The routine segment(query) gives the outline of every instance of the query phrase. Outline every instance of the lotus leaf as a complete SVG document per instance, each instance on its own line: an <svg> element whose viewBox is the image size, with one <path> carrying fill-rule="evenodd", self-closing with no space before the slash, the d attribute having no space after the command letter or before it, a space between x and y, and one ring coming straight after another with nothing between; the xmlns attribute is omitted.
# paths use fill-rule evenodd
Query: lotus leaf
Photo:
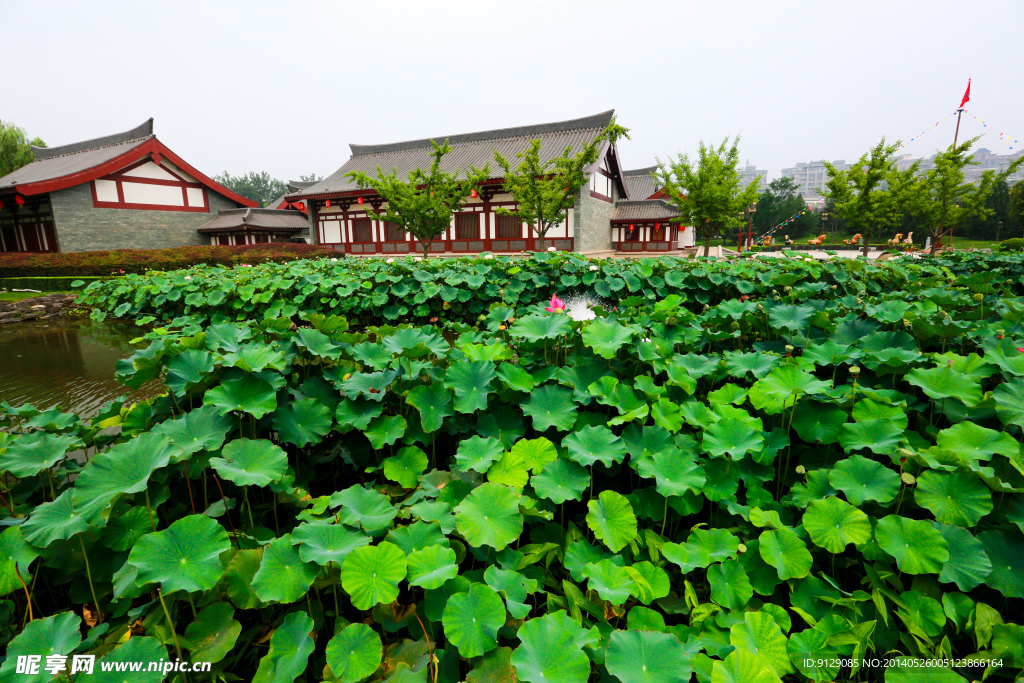
<svg viewBox="0 0 1024 683"><path fill-rule="evenodd" d="M408 582L412 585L419 586L425 589L433 589L440 588L444 583L458 574L458 567L456 563L456 554L452 549L438 545L432 545L421 549L415 550L408 554Z"/></svg>
<svg viewBox="0 0 1024 683"><path fill-rule="evenodd" d="M614 434L609 427L601 425L582 427L565 438L562 443L566 447L568 457L584 467L590 467L596 462L600 462L606 466L610 466L614 463L623 461L626 454L626 449L622 439Z"/></svg>
<svg viewBox="0 0 1024 683"><path fill-rule="evenodd" d="M607 670L623 683L682 683L690 680L692 675L690 658L683 646L675 636L671 634L632 630L628 631L615 630L610 636L606 658Z"/></svg>
<svg viewBox="0 0 1024 683"><path fill-rule="evenodd" d="M909 574L918 574L939 573L944 563L949 559L948 544L942 536L928 522L908 519L894 515L888 515L878 521L875 531L875 537L880 547L895 558L900 571Z"/></svg>
<svg viewBox="0 0 1024 683"><path fill-rule="evenodd" d="M452 595L444 609L442 620L446 635L459 649L460 654L466 657L474 657L479 656L497 647L497 631L505 622L506 616L504 606L498 594L491 588L483 584L473 584L468 591Z"/></svg>
<svg viewBox="0 0 1024 683"><path fill-rule="evenodd" d="M813 560L803 540L789 527L782 527L777 529L763 532L759 537L759 549L762 559L777 570L780 579L802 578L809 575Z"/></svg>
<svg viewBox="0 0 1024 683"><path fill-rule="evenodd" d="M444 385L454 391L455 397L454 408L457 413L471 413L487 408L487 396L491 389L491 384L496 375L494 363L489 361L462 361L452 364L448 369L445 376Z"/></svg>
<svg viewBox="0 0 1024 683"><path fill-rule="evenodd" d="M399 512L392 506L387 496L370 489L360 486L352 486L331 496L330 507L340 507L339 515L342 522L351 526L359 526L368 531L373 532L386 528Z"/></svg>
<svg viewBox="0 0 1024 683"><path fill-rule="evenodd" d="M615 491L604 491L599 494L598 499L588 501L588 512L586 516L587 525L593 532L596 538L601 541L613 552L618 552L637 536L637 520L628 499Z"/></svg>
<svg viewBox="0 0 1024 683"><path fill-rule="evenodd" d="M233 618L234 608L227 602L218 602L203 609L192 623L186 628L185 637L192 655L196 661L208 661L214 663L221 661L234 646L241 631L241 624Z"/></svg>
<svg viewBox="0 0 1024 683"><path fill-rule="evenodd" d="M253 683L292 683L306 668L309 656L313 652L315 645L310 634L315 626L313 620L303 612L297 611L287 614L280 626L273 632L268 653L261 659Z"/></svg>
<svg viewBox="0 0 1024 683"><path fill-rule="evenodd" d="M265 439L255 440L240 438L232 441L223 448L221 457L210 458L210 464L223 478L240 486L265 486L284 477L288 465L287 456L283 449L270 441Z"/></svg>
<svg viewBox="0 0 1024 683"><path fill-rule="evenodd" d="M845 494L850 503L859 506L869 499L883 504L891 502L900 491L900 475L881 464L859 455L853 455L836 464L828 476L831 485Z"/></svg>
<svg viewBox="0 0 1024 683"><path fill-rule="evenodd" d="M177 590L194 591L210 590L219 580L226 570L220 561L220 554L229 549L230 545L227 534L221 525L211 518L200 515L190 515L177 520L166 529L143 536L130 552L128 563L137 568L138 572L137 584L160 583L166 593Z"/></svg>
<svg viewBox="0 0 1024 683"><path fill-rule="evenodd" d="M273 386L266 380L251 374L245 374L240 377L225 379L222 384L206 392L203 400L205 405L212 405L218 408L220 415L225 415L230 412L237 411L247 413L258 419L276 410L278 403Z"/></svg>
<svg viewBox="0 0 1024 683"><path fill-rule="evenodd" d="M918 504L932 512L939 523L972 528L980 519L993 510L990 490L977 479L964 477L956 474L933 471L925 471L918 477L915 498Z"/></svg>
<svg viewBox="0 0 1024 683"><path fill-rule="evenodd" d="M364 679L374 673L381 664L383 648L380 638L374 630L362 623L352 623L339 631L328 643L326 649L327 664L336 679L341 683L355 683Z"/></svg>
<svg viewBox="0 0 1024 683"><path fill-rule="evenodd" d="M340 564L352 550L369 544L371 538L342 524L332 524L320 522L311 523L307 522L296 527L291 534L292 543L298 544L299 556L303 562L314 562L322 566L332 562Z"/></svg>
<svg viewBox="0 0 1024 683"><path fill-rule="evenodd" d="M513 489L502 484L490 482L476 487L455 509L456 527L460 534L473 546L489 546L497 550L502 550L518 538L523 528L523 517L519 510L519 498Z"/></svg>
<svg viewBox="0 0 1024 683"><path fill-rule="evenodd" d="M493 463L501 457L503 450L501 442L497 439L492 437L483 437L476 435L460 442L455 456L460 468L466 471L473 470L478 472L485 473Z"/></svg>
<svg viewBox="0 0 1024 683"><path fill-rule="evenodd" d="M318 443L331 431L334 417L332 409L313 398L302 398L279 406L271 415L271 420L282 441L300 447Z"/></svg>
<svg viewBox="0 0 1024 683"><path fill-rule="evenodd" d="M786 638L772 616L763 611L745 612L743 622L735 624L730 628L730 642L736 649L754 653L780 678L794 670L789 657Z"/></svg>
<svg viewBox="0 0 1024 683"><path fill-rule="evenodd" d="M531 483L537 494L557 504L563 503L567 500L580 500L590 481L590 475L583 467L567 459L558 459L546 466L541 474L532 477Z"/></svg>
<svg viewBox="0 0 1024 683"><path fill-rule="evenodd" d="M535 389L522 404L523 413L532 418L533 426L538 432L542 432L553 426L560 431L568 431L572 429L576 419L576 412L575 405L572 400L572 391L563 387L551 385L546 385Z"/></svg>
<svg viewBox="0 0 1024 683"><path fill-rule="evenodd" d="M343 588L349 595L356 609L367 610L380 603L388 604L399 595L398 583L407 577L407 557L395 544L383 542L375 546L366 546L358 548L349 553L341 566L341 579Z"/></svg>
<svg viewBox="0 0 1024 683"><path fill-rule="evenodd" d="M810 501L803 518L803 524L813 543L835 554L842 553L851 542L857 545L865 544L871 538L871 526L867 515L855 507L835 496L828 496L821 500Z"/></svg>
<svg viewBox="0 0 1024 683"><path fill-rule="evenodd" d="M6 448L6 452L0 451L0 471L6 470L16 477L32 477L61 461L68 451L83 447L80 439L68 434L52 434L44 432L33 432L13 440Z"/></svg>
<svg viewBox="0 0 1024 683"><path fill-rule="evenodd" d="M590 662L586 655L576 643L572 633L552 617L542 617L528 620L521 626L517 634L521 642L520 646L513 652L511 660L519 680L525 683L586 683L590 675Z"/></svg>

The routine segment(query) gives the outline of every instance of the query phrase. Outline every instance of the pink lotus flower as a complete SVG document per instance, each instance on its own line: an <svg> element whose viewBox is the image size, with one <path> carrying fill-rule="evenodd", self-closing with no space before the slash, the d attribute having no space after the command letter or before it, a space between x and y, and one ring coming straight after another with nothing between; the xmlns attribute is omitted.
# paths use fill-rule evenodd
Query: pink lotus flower
<svg viewBox="0 0 1024 683"><path fill-rule="evenodd" d="M1018 347L1017 346L1017 350L1020 352L1024 353L1024 348Z"/></svg>
<svg viewBox="0 0 1024 683"><path fill-rule="evenodd" d="M548 312L559 313L564 312L566 308L565 303L556 296L558 295L552 295L551 300L549 306L544 309Z"/></svg>
<svg viewBox="0 0 1024 683"><path fill-rule="evenodd" d="M241 267L254 267L250 264L241 264Z"/></svg>

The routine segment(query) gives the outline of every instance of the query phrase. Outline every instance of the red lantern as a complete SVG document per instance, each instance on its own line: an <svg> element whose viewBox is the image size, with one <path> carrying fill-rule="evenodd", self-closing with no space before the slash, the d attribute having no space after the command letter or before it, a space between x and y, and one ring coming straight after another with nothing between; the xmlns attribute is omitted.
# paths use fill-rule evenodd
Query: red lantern
<svg viewBox="0 0 1024 683"><path fill-rule="evenodd" d="M0 200L0 210L2 210L3 209L5 205L3 201L4 200Z"/></svg>
<svg viewBox="0 0 1024 683"><path fill-rule="evenodd" d="M470 197L474 199L478 198L478 194L476 190L474 188L472 191L471 189Z"/></svg>
<svg viewBox="0 0 1024 683"><path fill-rule="evenodd" d="M634 224L629 224L628 230L631 232L635 230Z"/></svg>
<svg viewBox="0 0 1024 683"><path fill-rule="evenodd" d="M360 205L364 204L363 199L361 196L359 198L358 196L357 203Z"/></svg>
<svg viewBox="0 0 1024 683"><path fill-rule="evenodd" d="M25 202L24 197L24 196L20 194L16 194L15 197L15 203L17 207L23 206Z"/></svg>
<svg viewBox="0 0 1024 683"><path fill-rule="evenodd" d="M325 205L328 209L329 208L331 207L331 203L330 199L327 199Z"/></svg>

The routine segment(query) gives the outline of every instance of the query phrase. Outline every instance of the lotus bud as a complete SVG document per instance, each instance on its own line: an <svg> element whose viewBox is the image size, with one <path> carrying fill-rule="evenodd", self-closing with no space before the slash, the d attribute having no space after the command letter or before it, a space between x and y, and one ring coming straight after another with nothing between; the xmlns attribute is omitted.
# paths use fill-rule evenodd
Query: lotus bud
<svg viewBox="0 0 1024 683"><path fill-rule="evenodd" d="M902 448L900 450L899 448L899 453L905 458L909 458L913 456L914 452L908 449Z"/></svg>
<svg viewBox="0 0 1024 683"><path fill-rule="evenodd" d="M980 293L975 293L973 296L973 300L977 303L981 303L984 299L984 295Z"/></svg>
<svg viewBox="0 0 1024 683"><path fill-rule="evenodd" d="M908 472L903 472L900 476L903 483L909 486L915 485L916 481L915 476Z"/></svg>
<svg viewBox="0 0 1024 683"><path fill-rule="evenodd" d="M997 339L1001 340L1004 338L1005 334L1005 330L999 329L1001 330L997 330Z"/></svg>
<svg viewBox="0 0 1024 683"><path fill-rule="evenodd" d="M506 330L506 326L504 325L499 325L499 327L498 329L502 331Z"/></svg>
<svg viewBox="0 0 1024 683"><path fill-rule="evenodd" d="M351 377L351 373L346 373L343 377L343 381L346 381L350 379Z"/></svg>
<svg viewBox="0 0 1024 683"><path fill-rule="evenodd" d="M737 549L739 553L744 553L747 551L747 547L745 544L741 543L737 545Z"/></svg>
<svg viewBox="0 0 1024 683"><path fill-rule="evenodd" d="M864 302L863 299L862 299L858 297L856 300L856 303L858 306L863 305Z"/></svg>
<svg viewBox="0 0 1024 683"><path fill-rule="evenodd" d="M805 475L806 473L806 468L802 465L797 465L795 469L796 473L800 475Z"/></svg>
<svg viewBox="0 0 1024 683"><path fill-rule="evenodd" d="M834 284L830 286L832 290L837 290L837 285Z"/></svg>
<svg viewBox="0 0 1024 683"><path fill-rule="evenodd" d="M708 304L704 304L702 311L706 311L709 310L710 306Z"/></svg>
<svg viewBox="0 0 1024 683"><path fill-rule="evenodd" d="M852 366L849 371L851 375L855 377L859 375L860 373L860 368L857 366Z"/></svg>
<svg viewBox="0 0 1024 683"><path fill-rule="evenodd" d="M785 286L784 290L787 294L788 293L792 292L792 287L790 286Z"/></svg>
<svg viewBox="0 0 1024 683"><path fill-rule="evenodd" d="M758 303L757 308L759 311L763 311L765 310L762 304Z"/></svg>
<svg viewBox="0 0 1024 683"><path fill-rule="evenodd" d="M736 321L733 321L730 325L730 329L734 331L736 331L740 329L740 323Z"/></svg>
<svg viewBox="0 0 1024 683"><path fill-rule="evenodd" d="M486 317L483 313L478 316L478 320L481 321L486 321Z"/></svg>
<svg viewBox="0 0 1024 683"><path fill-rule="evenodd" d="M903 318L902 321L904 327L909 327L911 326L911 322L906 318Z"/></svg>

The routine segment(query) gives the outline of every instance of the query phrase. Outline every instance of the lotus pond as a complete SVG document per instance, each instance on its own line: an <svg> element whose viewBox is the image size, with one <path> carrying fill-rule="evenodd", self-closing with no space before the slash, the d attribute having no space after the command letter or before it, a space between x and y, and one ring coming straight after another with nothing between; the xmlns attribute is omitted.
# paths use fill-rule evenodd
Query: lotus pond
<svg viewBox="0 0 1024 683"><path fill-rule="evenodd" d="M111 402L93 418L5 406L0 446L3 492L0 541L0 680L50 680L14 673L17 655L98 655L96 681L100 663L173 659L213 663L211 673L176 673L173 680L542 682L955 681L1014 678L1024 665L1024 351L1020 257L962 257L916 263L808 262L802 260L606 262L543 254L534 259L464 259L447 262L304 262L239 270L197 268L89 286L97 317L132 315L165 325L146 334L149 344L118 365L118 377L131 389L159 380L165 393L139 402ZM588 292L617 301L588 321L545 310L551 293ZM87 464L66 457L85 448Z"/></svg>

